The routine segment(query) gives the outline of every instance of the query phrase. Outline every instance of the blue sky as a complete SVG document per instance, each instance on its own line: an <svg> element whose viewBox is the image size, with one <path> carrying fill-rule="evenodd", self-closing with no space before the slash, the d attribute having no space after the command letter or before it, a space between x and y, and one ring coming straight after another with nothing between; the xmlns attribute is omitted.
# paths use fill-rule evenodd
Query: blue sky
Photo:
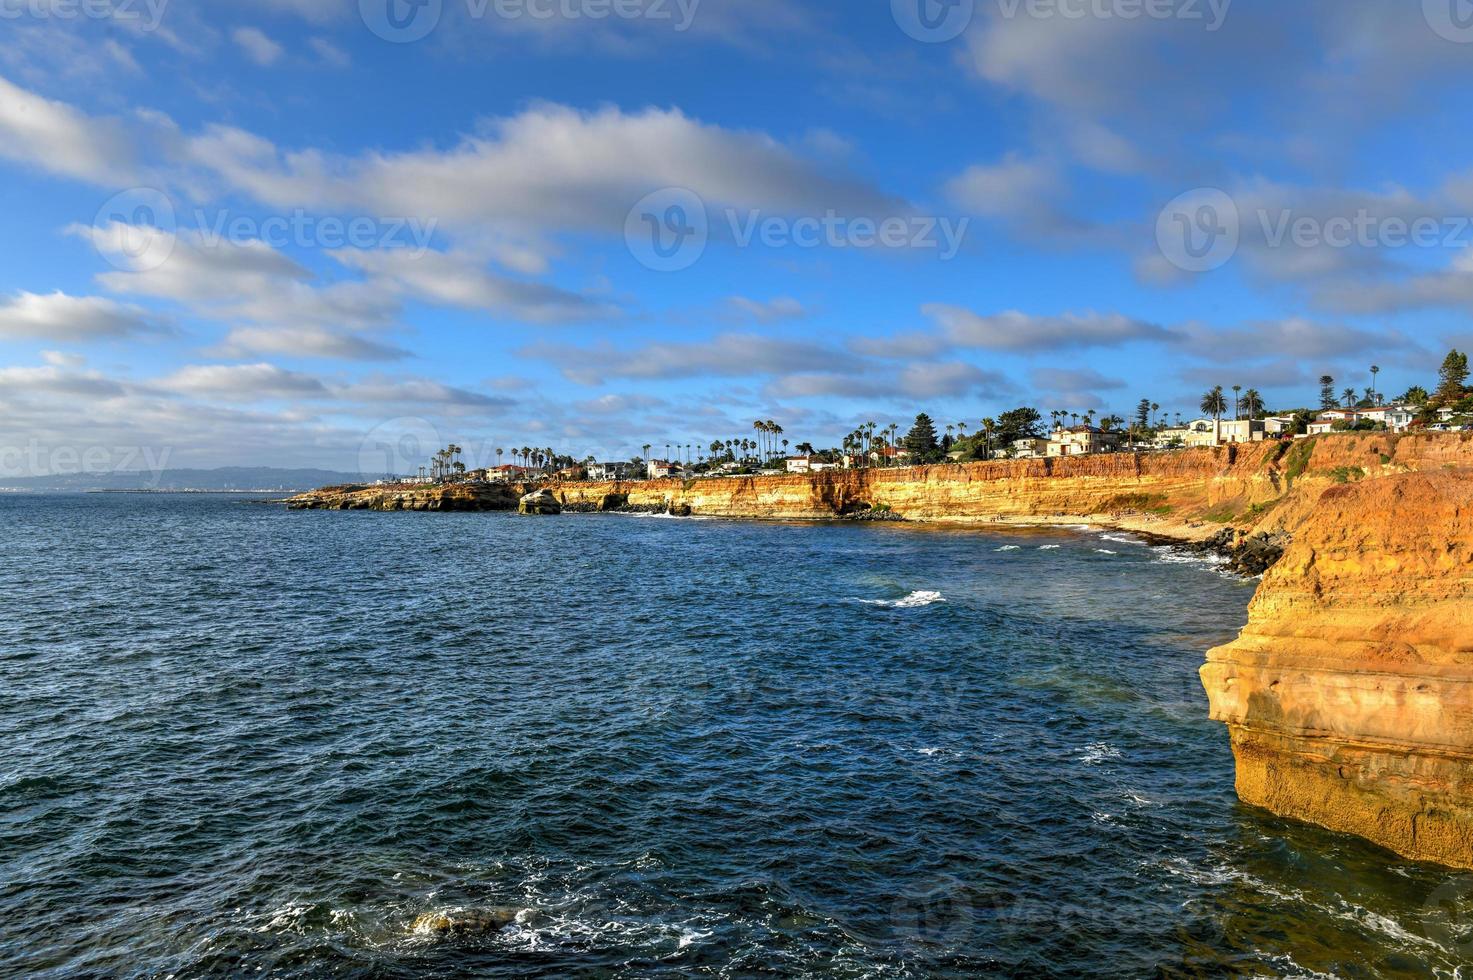
<svg viewBox="0 0 1473 980"><path fill-rule="evenodd" d="M0 255L0 476L112 464L141 448L177 467L247 464L380 468L442 439L494 463L494 446L542 445L605 458L749 433L753 418L779 420L791 441L831 445L862 421L907 423L917 411L968 424L1018 405L1128 415L1141 396L1186 413L1210 384L1257 386L1276 407L1312 402L1320 373L1363 389L1376 362L1385 393L1430 381L1446 348L1473 340L1465 315L1473 303L1473 167L1463 90L1473 71L1473 36L1453 0L1358 4L1253 0L833 0L261 0L0 0Z"/></svg>

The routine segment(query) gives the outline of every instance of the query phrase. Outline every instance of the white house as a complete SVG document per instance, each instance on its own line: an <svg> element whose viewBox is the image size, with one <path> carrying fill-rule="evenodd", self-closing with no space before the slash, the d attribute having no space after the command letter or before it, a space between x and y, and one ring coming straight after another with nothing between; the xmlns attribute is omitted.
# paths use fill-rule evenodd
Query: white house
<svg viewBox="0 0 1473 980"><path fill-rule="evenodd" d="M1026 459L1043 458L1048 455L1049 440L1037 437L1027 437L1012 441L1011 452L1013 458L1020 459Z"/></svg>
<svg viewBox="0 0 1473 980"><path fill-rule="evenodd" d="M1359 410L1359 415L1363 419L1383 424L1390 430L1396 432L1402 432L1407 431L1415 420L1417 413L1406 406L1397 405L1379 406Z"/></svg>
<svg viewBox="0 0 1473 980"><path fill-rule="evenodd" d="M602 481L625 480L635 478L638 471L632 462L602 462L604 463L590 463L587 468L588 480Z"/></svg>
<svg viewBox="0 0 1473 980"><path fill-rule="evenodd" d="M680 471L680 464L662 460L651 460L647 463L646 474L648 479L662 479L671 477Z"/></svg>
<svg viewBox="0 0 1473 980"><path fill-rule="evenodd" d="M1051 433L1046 449L1046 455L1052 458L1105 452L1114 449L1118 441L1119 433L1106 431L1092 426L1077 426L1058 429Z"/></svg>
<svg viewBox="0 0 1473 980"><path fill-rule="evenodd" d="M836 468L837 464L815 456L796 456L786 458L786 469L788 473L813 473Z"/></svg>

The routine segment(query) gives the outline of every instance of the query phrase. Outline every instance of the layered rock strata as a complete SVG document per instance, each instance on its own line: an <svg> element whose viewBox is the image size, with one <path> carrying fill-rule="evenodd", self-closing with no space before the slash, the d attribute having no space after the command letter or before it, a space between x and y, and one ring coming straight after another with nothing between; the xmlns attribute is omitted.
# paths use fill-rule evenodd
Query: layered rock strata
<svg viewBox="0 0 1473 980"><path fill-rule="evenodd" d="M1408 474L1327 488L1295 530L1292 544L1265 577L1249 609L1249 623L1234 642L1211 651L1201 673L1214 719L1227 724L1237 768L1236 783L1240 799L1278 814L1364 837L1410 858L1473 869L1473 485L1465 471Z"/></svg>

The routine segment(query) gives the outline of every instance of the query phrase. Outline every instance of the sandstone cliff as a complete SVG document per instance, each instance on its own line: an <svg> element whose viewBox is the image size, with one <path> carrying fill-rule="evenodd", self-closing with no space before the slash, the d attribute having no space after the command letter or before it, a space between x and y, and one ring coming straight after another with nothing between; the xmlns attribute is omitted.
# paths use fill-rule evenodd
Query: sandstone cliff
<svg viewBox="0 0 1473 980"><path fill-rule="evenodd" d="M1229 725L1240 799L1277 813L1368 838L1408 857L1473 868L1473 486L1466 471L1401 475L1328 489L1295 529L1293 545L1267 575L1250 607L1250 622L1236 641L1210 652L1202 674L1214 718Z"/></svg>

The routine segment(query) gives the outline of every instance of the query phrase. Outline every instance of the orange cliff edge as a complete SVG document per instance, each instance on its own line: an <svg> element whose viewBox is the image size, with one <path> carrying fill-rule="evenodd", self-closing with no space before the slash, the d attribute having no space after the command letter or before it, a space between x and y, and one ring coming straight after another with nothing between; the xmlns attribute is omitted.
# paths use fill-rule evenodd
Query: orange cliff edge
<svg viewBox="0 0 1473 980"><path fill-rule="evenodd" d="M1229 725L1239 799L1279 814L1366 838L1408 858L1473 869L1473 488L1467 471L1404 474L1326 489L1298 528L1283 558L1268 572L1250 607L1250 621L1236 641L1211 651L1201 673L1214 719Z"/></svg>

